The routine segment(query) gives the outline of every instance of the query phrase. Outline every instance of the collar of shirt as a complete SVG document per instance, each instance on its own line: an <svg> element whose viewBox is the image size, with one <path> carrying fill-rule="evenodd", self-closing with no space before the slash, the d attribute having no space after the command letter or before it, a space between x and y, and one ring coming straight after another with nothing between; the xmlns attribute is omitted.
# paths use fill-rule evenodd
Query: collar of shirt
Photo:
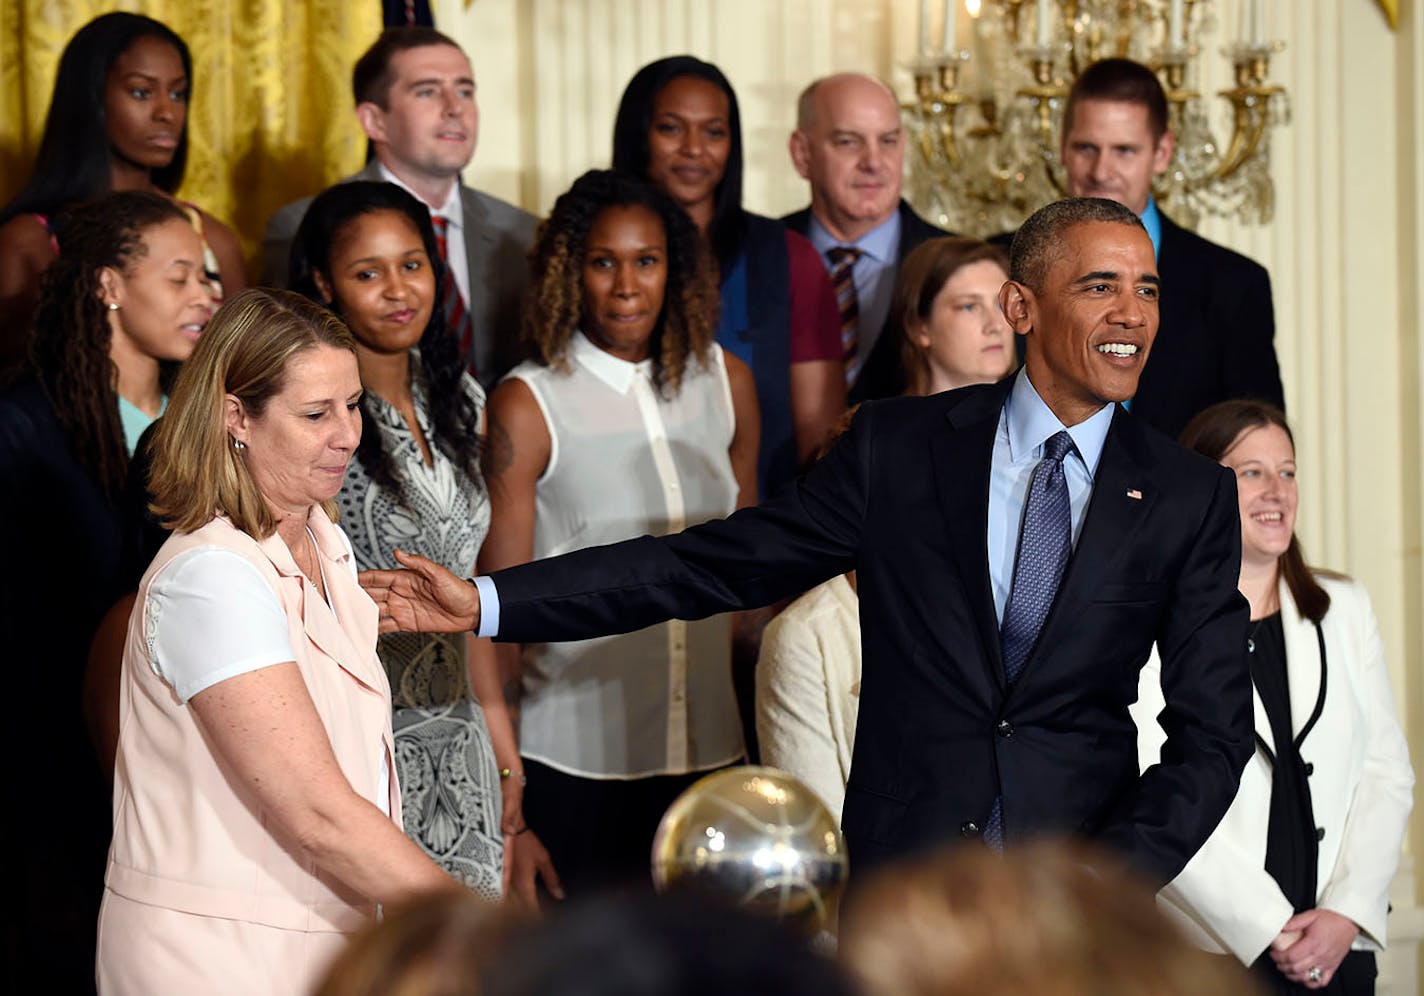
<svg viewBox="0 0 1424 996"><path fill-rule="evenodd" d="M1065 428L1033 387L1025 368L1019 371L1005 405L1010 458L1016 464L1040 457L1043 446L1047 439ZM1067 428L1090 480L1095 476L1115 407L1107 403L1092 416L1074 426Z"/></svg>
<svg viewBox="0 0 1424 996"><path fill-rule="evenodd" d="M1162 223L1160 213L1155 203L1155 199L1149 195L1147 204L1140 218L1152 242L1154 250L1154 258L1160 257L1160 253L1162 233Z"/></svg>
<svg viewBox="0 0 1424 996"><path fill-rule="evenodd" d="M829 262L826 254L831 249L848 244L862 250L864 254L879 264L889 264L895 261L900 239L900 214L898 208L886 220L853 242L847 243L837 239L830 233L812 212L808 229L808 237L817 251Z"/></svg>
<svg viewBox="0 0 1424 996"><path fill-rule="evenodd" d="M651 378L652 368L651 358L635 363L617 357L594 344L580 329L570 339L570 358L582 365L619 394L627 394L636 379L640 374L646 378Z"/></svg>
<svg viewBox="0 0 1424 996"><path fill-rule="evenodd" d="M447 230L461 231L463 226L463 214L460 196L460 184L457 179L451 186L450 191L444 203L438 207L430 208L431 214L445 219L447 223ZM384 164L378 162L378 170L383 179L400 187L420 200L422 199L405 182L388 170Z"/></svg>

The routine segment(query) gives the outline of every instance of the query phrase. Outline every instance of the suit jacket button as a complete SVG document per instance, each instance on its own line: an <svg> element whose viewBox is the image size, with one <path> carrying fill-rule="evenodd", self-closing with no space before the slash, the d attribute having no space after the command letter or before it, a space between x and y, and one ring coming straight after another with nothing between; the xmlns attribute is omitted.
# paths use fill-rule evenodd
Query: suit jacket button
<svg viewBox="0 0 1424 996"><path fill-rule="evenodd" d="M1304 766L1305 775L1309 776L1313 775L1314 769L1313 762L1307 762Z"/></svg>
<svg viewBox="0 0 1424 996"><path fill-rule="evenodd" d="M1323 841L1325 834L1325 828L1319 826L1316 830L1316 835L1317 841Z"/></svg>
<svg viewBox="0 0 1424 996"><path fill-rule="evenodd" d="M1003 738L1011 738L1014 734L1014 727L1006 720L1000 720L996 728L996 733Z"/></svg>
<svg viewBox="0 0 1424 996"><path fill-rule="evenodd" d="M980 834L980 828L976 822L969 821L962 824L960 829L961 836L968 838L975 837Z"/></svg>

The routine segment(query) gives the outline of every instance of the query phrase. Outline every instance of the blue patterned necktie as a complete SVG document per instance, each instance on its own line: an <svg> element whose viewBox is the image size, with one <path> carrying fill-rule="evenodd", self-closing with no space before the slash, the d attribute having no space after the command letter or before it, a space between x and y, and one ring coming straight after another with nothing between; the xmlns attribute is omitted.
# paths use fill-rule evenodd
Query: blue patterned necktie
<svg viewBox="0 0 1424 996"><path fill-rule="evenodd" d="M1071 552L1071 507L1063 460L1075 448L1069 433L1062 430L1045 441L1044 456L1034 468L1026 500L1011 587L1001 627L1001 649L1006 683L1011 688L1019 677L1053 603ZM989 846L999 850L1003 844L1001 798L996 798L982 837Z"/></svg>

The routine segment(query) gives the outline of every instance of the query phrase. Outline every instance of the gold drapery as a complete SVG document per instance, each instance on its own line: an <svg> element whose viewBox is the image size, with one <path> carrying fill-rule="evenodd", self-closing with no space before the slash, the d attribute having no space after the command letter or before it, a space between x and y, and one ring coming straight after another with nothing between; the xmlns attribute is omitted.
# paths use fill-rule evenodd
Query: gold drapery
<svg viewBox="0 0 1424 996"><path fill-rule="evenodd" d="M181 196L233 226L242 240L250 271L266 219L276 207L317 191L361 167L366 144L354 114L349 80L353 63L381 31L381 4L375 0L128 0L0 0L0 205L9 200L28 179L39 144L60 54L71 35L96 15L116 9L146 14L168 25L186 41L193 59L193 98L188 117L189 154Z"/></svg>

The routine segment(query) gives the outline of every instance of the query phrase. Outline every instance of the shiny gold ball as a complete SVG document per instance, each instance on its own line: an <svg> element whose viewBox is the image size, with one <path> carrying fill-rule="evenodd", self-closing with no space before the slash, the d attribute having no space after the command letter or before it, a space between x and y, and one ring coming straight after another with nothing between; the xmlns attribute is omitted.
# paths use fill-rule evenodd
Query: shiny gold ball
<svg viewBox="0 0 1424 996"><path fill-rule="evenodd" d="M658 892L687 891L708 894L753 912L768 915L810 935L834 929L835 911L849 871L845 842L829 810L807 786L785 772L769 767L746 766L721 770L698 780L673 802L660 822L652 848L652 876Z"/></svg>

